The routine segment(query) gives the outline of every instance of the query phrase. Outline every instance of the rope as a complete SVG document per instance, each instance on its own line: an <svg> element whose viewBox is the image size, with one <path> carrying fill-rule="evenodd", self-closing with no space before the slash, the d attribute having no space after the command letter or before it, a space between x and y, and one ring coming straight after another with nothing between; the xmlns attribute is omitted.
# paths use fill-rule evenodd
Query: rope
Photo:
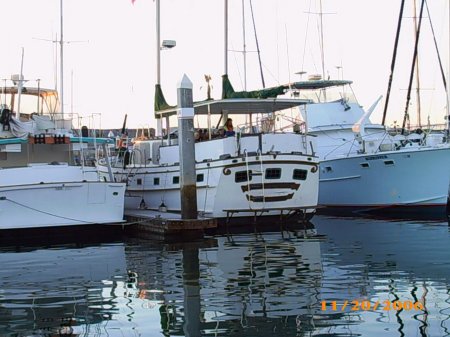
<svg viewBox="0 0 450 337"><path fill-rule="evenodd" d="M35 208L22 204L13 200L9 199L5 197L4 201L5 200L17 205L31 210L36 212L48 215L59 218L72 221L82 222L88 224L95 224L94 222L88 221L72 218L62 216L50 213L45 211L39 210Z"/></svg>
<svg viewBox="0 0 450 337"><path fill-rule="evenodd" d="M210 166L208 166L207 174L206 187L204 202L203 212L206 213L206 204L208 195L209 185L209 178L210 170Z"/></svg>
<svg viewBox="0 0 450 337"><path fill-rule="evenodd" d="M93 222L72 218L66 217L54 214L40 210L34 208L20 203L10 199L6 198L3 200L6 200L10 202L28 209L41 213L55 217L63 219L68 220L86 223L87 224L95 224L97 223ZM132 225L137 224L144 223L149 221L149 219L145 219L131 222L127 222L126 225Z"/></svg>

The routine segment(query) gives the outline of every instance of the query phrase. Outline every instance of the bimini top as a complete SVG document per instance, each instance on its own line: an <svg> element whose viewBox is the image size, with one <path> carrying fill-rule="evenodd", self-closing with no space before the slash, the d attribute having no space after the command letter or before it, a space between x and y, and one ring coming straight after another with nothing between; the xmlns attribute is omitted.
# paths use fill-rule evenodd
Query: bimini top
<svg viewBox="0 0 450 337"><path fill-rule="evenodd" d="M233 99L210 100L198 102L194 102L194 114L198 115L217 114L227 113L230 114L239 114L270 113L306 104L311 102L310 100L300 99L264 98L266 99L250 98L231 98ZM163 117L174 115L177 113L177 107L172 107L165 110L155 112L156 116Z"/></svg>
<svg viewBox="0 0 450 337"><path fill-rule="evenodd" d="M43 88L29 87L24 87L26 86L22 87L21 93L25 95L31 95L44 97L51 96L58 96L58 92L56 90L52 89ZM0 87L0 94L17 94L18 92L18 87L16 86L7 86L5 87Z"/></svg>

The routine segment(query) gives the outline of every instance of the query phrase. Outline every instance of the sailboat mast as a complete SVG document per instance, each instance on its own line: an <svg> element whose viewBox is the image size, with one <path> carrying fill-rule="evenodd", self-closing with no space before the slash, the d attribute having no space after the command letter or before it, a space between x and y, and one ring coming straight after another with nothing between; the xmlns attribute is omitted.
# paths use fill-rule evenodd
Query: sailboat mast
<svg viewBox="0 0 450 337"><path fill-rule="evenodd" d="M156 84L159 85L161 84L161 67L160 60L161 50L160 45L161 47L160 38L160 0L156 0L156 63L157 67L156 72Z"/></svg>
<svg viewBox="0 0 450 337"><path fill-rule="evenodd" d="M392 84L393 80L393 76L396 62L397 53L402 21L405 2L405 0L402 0L401 4L400 9L396 34L392 59L391 64L390 74L388 84L385 103L384 108L382 120L382 125L385 125L385 123L389 101Z"/></svg>
<svg viewBox="0 0 450 337"><path fill-rule="evenodd" d="M64 79L63 74L64 76L63 65L63 42L64 44L63 35L63 0L60 0L60 42L59 40L60 46L60 93L61 111L63 121L64 119Z"/></svg>
<svg viewBox="0 0 450 337"><path fill-rule="evenodd" d="M224 0L224 75L228 75L228 0Z"/></svg>
<svg viewBox="0 0 450 337"><path fill-rule="evenodd" d="M447 131L446 129L447 137L447 142L449 142L450 128L450 96L449 85L447 85L447 82L450 81L450 3L448 3L448 22L449 26L448 33L448 49L449 47L448 58L447 81L443 82L445 83L446 94L447 120ZM444 75L444 79L445 81L445 77Z"/></svg>
<svg viewBox="0 0 450 337"><path fill-rule="evenodd" d="M421 109L420 88L420 81L419 60L419 55L418 53L415 66L416 90L417 113L417 123L419 128L421 128ZM414 32L416 36L418 28L417 23L417 0L413 0L413 12Z"/></svg>
<svg viewBox="0 0 450 337"><path fill-rule="evenodd" d="M242 19L243 39L243 57L244 77L244 89L246 92L247 88L247 62L246 53L247 55L246 46L246 39L245 20L245 7L244 0L242 0Z"/></svg>
<svg viewBox="0 0 450 337"><path fill-rule="evenodd" d="M422 0L421 5L418 24L414 49L413 59L411 68L409 84L408 87L406 104L403 121L402 126L402 136L405 132L405 126L408 119L409 122L409 114L408 112L409 104L411 96L411 90L413 81L415 65L416 64L418 49L418 45L421 28L422 19L425 0Z"/></svg>
<svg viewBox="0 0 450 337"><path fill-rule="evenodd" d="M324 47L323 25L323 17L322 0L319 1L320 9L319 13L320 21L320 28L321 40L320 38L321 46L321 52L322 70L322 79L326 80L325 79L325 72Z"/></svg>
<svg viewBox="0 0 450 337"><path fill-rule="evenodd" d="M156 0L156 55L156 87L160 87L161 83L161 53L160 30L160 0ZM157 118L156 121L157 126L156 129L156 136L162 136L162 118Z"/></svg>

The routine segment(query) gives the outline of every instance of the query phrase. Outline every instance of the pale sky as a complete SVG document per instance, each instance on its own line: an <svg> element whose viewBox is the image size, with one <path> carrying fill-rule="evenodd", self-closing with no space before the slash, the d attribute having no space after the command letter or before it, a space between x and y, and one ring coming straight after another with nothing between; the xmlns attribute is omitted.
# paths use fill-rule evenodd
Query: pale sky
<svg viewBox="0 0 450 337"><path fill-rule="evenodd" d="M155 126L153 115L153 100L156 75L155 28L155 2L151 0L136 0L133 6L129 0L64 0L64 40L81 42L65 44L64 72L65 76L65 112L73 111L81 114L102 113L102 128L120 128L124 114L128 113L128 127ZM324 34L325 69L332 79L338 77L338 66L342 66L343 78L354 81L353 88L360 103L367 108L381 95L385 97L401 0L322 0L323 12ZM161 69L163 91L169 104L176 105L176 85L185 72L192 81L194 89L194 100L206 99L204 74L212 75L213 97L221 98L221 76L224 70L223 34L223 0L161 0L161 39L176 40L177 46L170 50L163 50ZM319 0L253 0L253 5L266 85L272 86L300 79L293 73L303 70L310 74L321 73L321 61L318 38L318 16L305 13L318 11ZM24 76L30 80L40 78L42 87L55 87L55 44L37 39L54 39L59 32L59 0L1 0L3 36L0 73L1 80L20 70L21 46L25 49ZM422 94L422 124L430 115L431 122L444 123L445 97L427 15L423 20L419 59ZM402 121L414 45L412 14L412 0L406 0L401 41L387 122ZM449 0L428 0L432 19L446 73L449 65ZM262 88L250 11L249 0L244 0L245 8L247 56L247 88L251 90ZM229 0L229 49L242 50L243 40L242 17L242 0ZM229 76L236 90L243 90L243 53L229 51ZM373 115L372 120L380 122L384 99ZM413 95L410 111L413 124L416 119L416 101Z"/></svg>

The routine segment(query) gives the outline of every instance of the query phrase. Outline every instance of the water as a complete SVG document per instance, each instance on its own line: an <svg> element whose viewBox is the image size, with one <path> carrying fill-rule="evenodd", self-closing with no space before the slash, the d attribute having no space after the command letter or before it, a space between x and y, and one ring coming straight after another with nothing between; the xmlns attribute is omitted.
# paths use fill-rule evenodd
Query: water
<svg viewBox="0 0 450 337"><path fill-rule="evenodd" d="M450 334L450 234L447 222L389 221L316 216L312 221L318 236L300 229L213 236L194 243L168 243L121 235L108 237L104 234L71 236L67 243L58 239L48 242L49 237L39 243L23 243L22 237L14 242L3 242L0 251L0 336L269 336L446 336ZM392 308L393 302L418 304L417 309L396 311ZM366 310L360 310L364 300Z"/></svg>

